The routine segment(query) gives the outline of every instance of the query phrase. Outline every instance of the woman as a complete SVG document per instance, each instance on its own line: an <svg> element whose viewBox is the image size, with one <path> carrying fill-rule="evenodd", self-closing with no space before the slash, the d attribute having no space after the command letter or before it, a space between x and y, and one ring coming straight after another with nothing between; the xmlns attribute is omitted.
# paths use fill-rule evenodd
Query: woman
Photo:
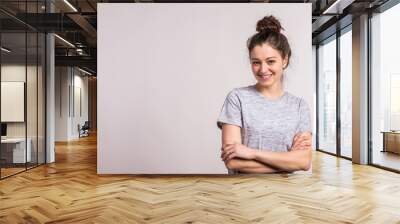
<svg viewBox="0 0 400 224"><path fill-rule="evenodd" d="M304 100L283 90L283 72L289 64L291 51L287 38L281 32L282 27L276 18L269 16L257 22L257 33L250 37L247 44L252 71L257 81L255 85L234 89L227 96L217 123L222 130L222 148L221 157L228 169L236 173L271 173L284 171L289 172L299 170L309 170L311 163L311 125L309 108Z"/></svg>

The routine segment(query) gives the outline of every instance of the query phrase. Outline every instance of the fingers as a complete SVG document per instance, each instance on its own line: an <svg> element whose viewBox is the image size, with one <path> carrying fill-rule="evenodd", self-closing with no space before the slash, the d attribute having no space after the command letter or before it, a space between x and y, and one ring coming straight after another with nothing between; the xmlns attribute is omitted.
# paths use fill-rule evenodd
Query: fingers
<svg viewBox="0 0 400 224"><path fill-rule="evenodd" d="M299 145L295 147L292 147L291 150L298 150L307 149L311 149L312 147L313 146L306 144L308 145Z"/></svg>
<svg viewBox="0 0 400 224"><path fill-rule="evenodd" d="M294 142L296 142L300 140L302 136L302 133L298 133L294 136L293 141Z"/></svg>
<svg viewBox="0 0 400 224"><path fill-rule="evenodd" d="M298 133L294 136L292 146L292 150L296 150L309 149L311 146L312 148L312 135L308 132L304 132L302 133Z"/></svg>
<svg viewBox="0 0 400 224"><path fill-rule="evenodd" d="M298 143L293 146L294 148L299 147L311 147L312 145L312 141L302 141Z"/></svg>
<svg viewBox="0 0 400 224"><path fill-rule="evenodd" d="M299 136L299 134L296 134L293 139L293 142L296 142Z"/></svg>
<svg viewBox="0 0 400 224"><path fill-rule="evenodd" d="M235 155L235 150L231 150L233 149L225 151L224 150L221 154L221 157L224 162L228 161L234 157L235 157L236 153Z"/></svg>
<svg viewBox="0 0 400 224"><path fill-rule="evenodd" d="M295 150L293 151L297 150L310 149L311 149L311 146L297 146L299 147L295 147L290 150Z"/></svg>
<svg viewBox="0 0 400 224"><path fill-rule="evenodd" d="M299 146L311 146L312 145L312 141L310 140L303 140L305 141L301 141L299 144Z"/></svg>
<svg viewBox="0 0 400 224"><path fill-rule="evenodd" d="M306 143L299 144L294 147L291 148L291 150L307 149L313 148L312 147L312 143L310 142L304 142Z"/></svg>
<svg viewBox="0 0 400 224"><path fill-rule="evenodd" d="M221 156L222 160L226 161L227 157L234 151L234 145L230 144L232 145L228 145L222 149Z"/></svg>
<svg viewBox="0 0 400 224"><path fill-rule="evenodd" d="M226 159L226 161L228 161L236 157L236 153L234 152L230 154L229 155Z"/></svg>
<svg viewBox="0 0 400 224"><path fill-rule="evenodd" d="M224 144L224 146L220 149L222 150L221 155L222 160L225 162L226 162L233 158L237 156L236 150L237 150L239 143L235 143L231 144Z"/></svg>
<svg viewBox="0 0 400 224"><path fill-rule="evenodd" d="M310 142L312 141L312 137L310 133L309 132L305 132L303 133L298 133L294 136L293 140L292 147L296 147L297 146L303 142Z"/></svg>
<svg viewBox="0 0 400 224"><path fill-rule="evenodd" d="M298 141L294 142L294 145L293 143L292 148L296 148L297 147L306 145L311 144L311 142L306 140L299 139Z"/></svg>

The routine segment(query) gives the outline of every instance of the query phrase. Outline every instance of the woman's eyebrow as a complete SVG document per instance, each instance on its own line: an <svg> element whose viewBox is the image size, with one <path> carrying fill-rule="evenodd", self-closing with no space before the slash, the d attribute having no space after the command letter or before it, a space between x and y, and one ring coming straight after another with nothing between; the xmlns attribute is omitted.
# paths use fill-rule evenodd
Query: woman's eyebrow
<svg viewBox="0 0 400 224"><path fill-rule="evenodd" d="M271 56L273 57L268 57L265 59L264 60L274 59L278 58L275 56ZM263 59L254 58L251 58L252 61L259 61Z"/></svg>

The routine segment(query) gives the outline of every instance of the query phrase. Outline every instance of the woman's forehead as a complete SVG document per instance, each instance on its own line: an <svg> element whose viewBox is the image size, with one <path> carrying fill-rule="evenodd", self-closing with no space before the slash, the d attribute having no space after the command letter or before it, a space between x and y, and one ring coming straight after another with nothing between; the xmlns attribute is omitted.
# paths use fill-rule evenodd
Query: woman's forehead
<svg viewBox="0 0 400 224"><path fill-rule="evenodd" d="M279 51L271 47L270 45L266 44L261 44L263 45L258 45L254 47L250 53L250 58L253 59L259 59L261 60L271 58L278 58L281 56Z"/></svg>

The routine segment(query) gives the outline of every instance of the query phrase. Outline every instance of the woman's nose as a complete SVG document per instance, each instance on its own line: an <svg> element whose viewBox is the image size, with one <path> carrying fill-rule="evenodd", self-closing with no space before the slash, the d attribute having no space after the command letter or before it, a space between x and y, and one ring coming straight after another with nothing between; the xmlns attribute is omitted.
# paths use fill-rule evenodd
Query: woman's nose
<svg viewBox="0 0 400 224"><path fill-rule="evenodd" d="M263 73L267 72L269 70L269 66L265 63L262 63L261 66L260 71Z"/></svg>

